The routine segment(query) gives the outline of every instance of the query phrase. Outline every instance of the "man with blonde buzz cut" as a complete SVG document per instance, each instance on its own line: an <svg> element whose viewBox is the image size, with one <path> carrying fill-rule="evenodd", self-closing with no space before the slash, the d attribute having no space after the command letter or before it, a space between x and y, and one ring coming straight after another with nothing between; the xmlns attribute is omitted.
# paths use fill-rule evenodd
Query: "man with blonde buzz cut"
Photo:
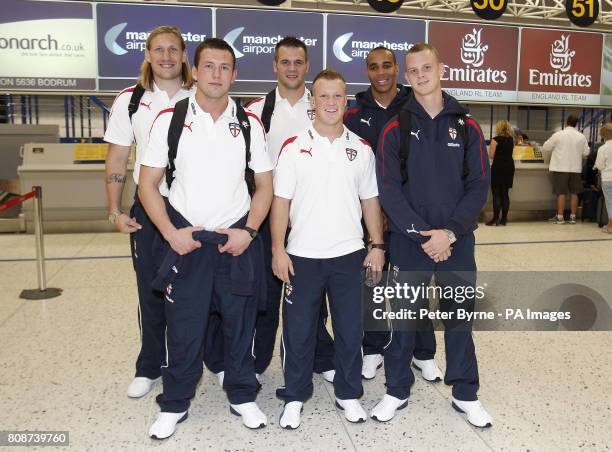
<svg viewBox="0 0 612 452"><path fill-rule="evenodd" d="M247 107L251 111L260 117L266 131L270 156L275 162L284 141L311 126L315 114L310 102L311 92L306 88L305 79L309 70L307 46L298 37L286 36L276 44L274 55L273 69L277 79L277 86L265 96L253 100ZM282 288L282 282L273 274L271 265L272 257L269 218L261 226L261 236L264 243L264 257L266 265L267 299L266 310L258 313L254 346L255 370L258 375L262 375L271 362L276 341ZM333 340L326 329L327 309L323 297L318 328L314 371L321 374L327 382L333 382L334 374L334 364L333 359L334 351Z"/></svg>
<svg viewBox="0 0 612 452"><path fill-rule="evenodd" d="M315 110L315 119L312 126L297 135L287 139L281 149L274 175L274 197L271 215L273 273L286 284L283 302L283 327L281 345L285 386L277 390L277 395L286 402L278 424L284 429L299 428L303 404L313 393L312 374L313 370L317 327L322 295L328 293L335 343L335 365L334 390L337 404L349 422L365 422L367 415L358 400L363 394L361 375L362 363L361 346L363 330L361 307L361 274L365 266L380 272L384 263L384 245L382 241L382 216L377 196L374 155L368 144L342 125L347 102L345 81L338 72L326 69L314 78L312 103ZM363 217L372 241L369 250L364 249L361 221ZM285 248L285 236L289 222L291 229Z"/></svg>

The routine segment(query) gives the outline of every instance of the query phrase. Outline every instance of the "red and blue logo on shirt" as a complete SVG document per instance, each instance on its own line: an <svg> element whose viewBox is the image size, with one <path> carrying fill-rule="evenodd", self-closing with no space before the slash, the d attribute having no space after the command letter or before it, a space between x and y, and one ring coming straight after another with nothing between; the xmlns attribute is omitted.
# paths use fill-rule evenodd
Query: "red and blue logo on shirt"
<svg viewBox="0 0 612 452"><path fill-rule="evenodd" d="M241 128L240 130L240 125L237 123L231 122L233 123L229 123L229 130L233 137L237 137L239 135Z"/></svg>
<svg viewBox="0 0 612 452"><path fill-rule="evenodd" d="M349 160L349 161L353 161L356 157L357 155L357 151L351 148L346 148L346 154Z"/></svg>

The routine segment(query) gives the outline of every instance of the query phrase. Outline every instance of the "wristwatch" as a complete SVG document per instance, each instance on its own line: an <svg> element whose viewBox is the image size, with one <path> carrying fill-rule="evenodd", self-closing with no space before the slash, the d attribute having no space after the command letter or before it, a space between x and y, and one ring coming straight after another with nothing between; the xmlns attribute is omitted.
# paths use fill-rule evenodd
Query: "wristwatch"
<svg viewBox="0 0 612 452"><path fill-rule="evenodd" d="M371 243L370 245L371 249L380 249L386 252L387 248L386 244L382 243Z"/></svg>
<svg viewBox="0 0 612 452"><path fill-rule="evenodd" d="M109 223L114 225L115 224L117 219L123 212L119 210L120 211L115 211L109 214L108 219Z"/></svg>
<svg viewBox="0 0 612 452"><path fill-rule="evenodd" d="M444 232L446 233L451 244L455 243L457 240L456 236L455 235L451 230L447 229L443 229Z"/></svg>
<svg viewBox="0 0 612 452"><path fill-rule="evenodd" d="M258 235L258 231L254 229L247 226L243 226L245 227L241 228L248 232L252 239L255 239Z"/></svg>

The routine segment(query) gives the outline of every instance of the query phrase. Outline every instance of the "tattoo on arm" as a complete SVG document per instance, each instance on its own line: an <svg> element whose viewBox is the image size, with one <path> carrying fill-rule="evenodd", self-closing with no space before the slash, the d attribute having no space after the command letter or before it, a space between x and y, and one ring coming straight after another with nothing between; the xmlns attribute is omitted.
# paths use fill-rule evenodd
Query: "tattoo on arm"
<svg viewBox="0 0 612 452"><path fill-rule="evenodd" d="M114 174L110 174L107 178L107 184L115 183L124 184L126 180L126 176L125 174L113 173Z"/></svg>

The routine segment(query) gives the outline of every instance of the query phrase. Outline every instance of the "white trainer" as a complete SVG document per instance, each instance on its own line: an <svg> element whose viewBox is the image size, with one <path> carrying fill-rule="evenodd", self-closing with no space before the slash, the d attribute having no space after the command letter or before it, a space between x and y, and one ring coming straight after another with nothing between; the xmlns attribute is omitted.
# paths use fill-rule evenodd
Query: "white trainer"
<svg viewBox="0 0 612 452"><path fill-rule="evenodd" d="M223 387L224 377L224 371L221 371L215 374L215 375L217 378L220 386Z"/></svg>
<svg viewBox="0 0 612 452"><path fill-rule="evenodd" d="M443 379L443 375L437 365L435 359L425 360L420 360L413 358L412 366L421 372L421 376L428 382L438 382Z"/></svg>
<svg viewBox="0 0 612 452"><path fill-rule="evenodd" d="M385 394L379 403L372 409L370 414L371 418L380 422L387 422L391 420L395 416L396 410L400 410L406 407L409 399L402 400L390 395Z"/></svg>
<svg viewBox="0 0 612 452"><path fill-rule="evenodd" d="M291 430L296 429L300 426L301 420L301 413L303 410L303 403L298 401L294 401L286 404L285 405L279 419L279 424L283 429L287 429Z"/></svg>
<svg viewBox="0 0 612 452"><path fill-rule="evenodd" d="M466 414L468 422L474 426L481 428L488 428L492 426L492 418L484 408L479 400L473 401L463 401L453 398L452 401L452 407L458 412Z"/></svg>
<svg viewBox="0 0 612 452"><path fill-rule="evenodd" d="M132 381L128 387L127 392L128 397L133 398L138 398L142 397L151 391L152 387L162 378L150 379L146 377L135 377Z"/></svg>
<svg viewBox="0 0 612 452"><path fill-rule="evenodd" d="M333 384L335 375L335 370L333 369L331 370L325 371L321 373L321 374L325 380L326 381Z"/></svg>
<svg viewBox="0 0 612 452"><path fill-rule="evenodd" d="M367 418L367 414L357 399L344 399L344 400L336 398L336 406L344 411L345 418L350 422L355 423L360 423L365 422Z"/></svg>
<svg viewBox="0 0 612 452"><path fill-rule="evenodd" d="M370 354L368 355L364 355L363 359L362 370L362 377L367 380L373 379L376 375L377 370L382 367L383 361L383 356L380 354Z"/></svg>
<svg viewBox="0 0 612 452"><path fill-rule="evenodd" d="M243 423L247 428L254 429L259 429L265 427L267 424L267 417L259 408L255 402L250 402L236 405L230 403L230 412L235 415L241 417Z"/></svg>
<svg viewBox="0 0 612 452"><path fill-rule="evenodd" d="M167 438L173 435L176 430L176 425L182 422L188 418L188 411L178 413L160 412L157 417L156 421L152 424L149 430L149 436L154 439L159 439L159 440Z"/></svg>

